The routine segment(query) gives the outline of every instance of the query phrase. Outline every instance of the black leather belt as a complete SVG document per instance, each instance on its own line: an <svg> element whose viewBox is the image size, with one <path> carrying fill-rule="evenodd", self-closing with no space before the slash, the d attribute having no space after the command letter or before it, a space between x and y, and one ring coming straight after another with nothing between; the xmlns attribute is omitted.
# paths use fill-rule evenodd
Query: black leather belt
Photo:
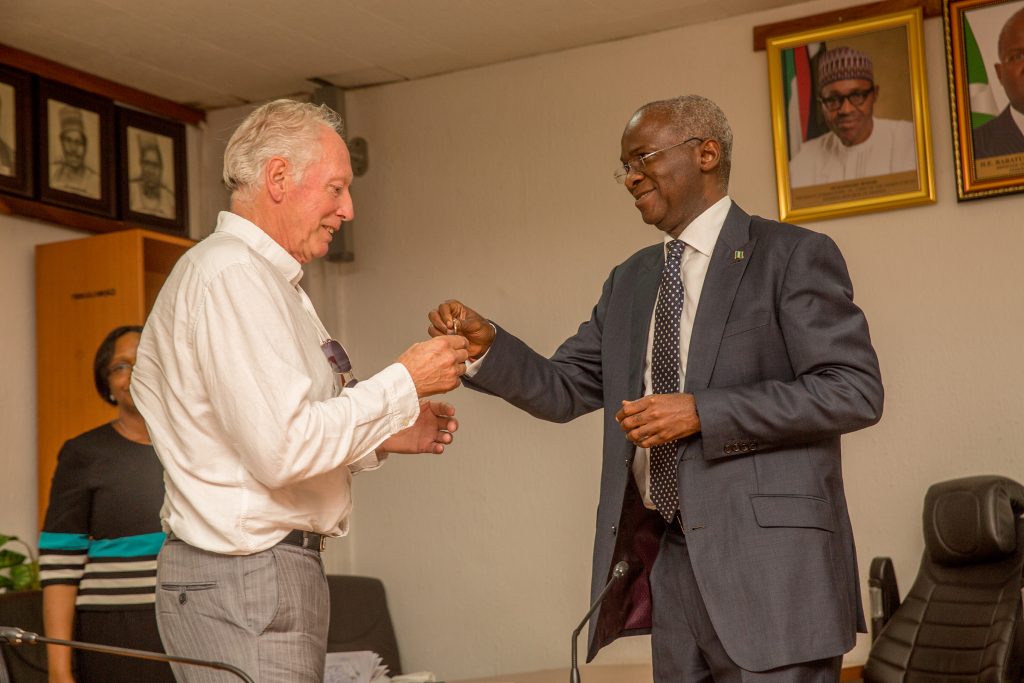
<svg viewBox="0 0 1024 683"><path fill-rule="evenodd" d="M293 530L281 540L277 544L284 544L293 545L305 549L311 549L321 553L325 548L326 536L312 532L297 530ZM184 542L172 532L168 532L167 539L171 541Z"/></svg>
<svg viewBox="0 0 1024 683"><path fill-rule="evenodd" d="M280 541L279 544L286 544L301 547L299 548L315 550L321 553L325 548L326 536L313 532L297 530L293 530Z"/></svg>

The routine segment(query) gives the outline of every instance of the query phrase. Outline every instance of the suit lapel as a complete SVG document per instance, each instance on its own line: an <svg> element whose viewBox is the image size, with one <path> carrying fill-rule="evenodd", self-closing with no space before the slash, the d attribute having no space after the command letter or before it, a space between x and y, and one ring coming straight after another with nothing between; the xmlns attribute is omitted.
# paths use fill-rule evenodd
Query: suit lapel
<svg viewBox="0 0 1024 683"><path fill-rule="evenodd" d="M646 353L650 327L663 265L664 246L659 244L657 249L652 249L650 255L645 257L640 268L633 294L633 305L631 309L634 320L630 327L629 371L630 391L630 401L641 396L643 389L643 364Z"/></svg>
<svg viewBox="0 0 1024 683"><path fill-rule="evenodd" d="M733 202L713 251L703 286L691 336L684 391L688 393L708 387L726 324L740 281L754 251L756 240L749 237L750 217Z"/></svg>
<svg viewBox="0 0 1024 683"><path fill-rule="evenodd" d="M1007 117L1006 128L1014 139L1012 143L1007 147L1015 153L1024 148L1024 134L1013 118L1008 105L1005 111Z"/></svg>

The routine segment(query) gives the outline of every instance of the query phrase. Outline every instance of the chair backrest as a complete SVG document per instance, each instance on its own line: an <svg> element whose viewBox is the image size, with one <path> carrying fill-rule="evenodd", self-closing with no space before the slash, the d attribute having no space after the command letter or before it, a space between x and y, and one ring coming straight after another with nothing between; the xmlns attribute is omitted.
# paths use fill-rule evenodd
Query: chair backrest
<svg viewBox="0 0 1024 683"><path fill-rule="evenodd" d="M379 654L392 675L402 674L398 646L387 604L383 583L376 578L342 575L327 575L330 597L330 619L327 652L371 650Z"/></svg>
<svg viewBox="0 0 1024 683"><path fill-rule="evenodd" d="M10 683L46 683L48 677L45 645L26 645L14 646L5 643L0 646L0 667L6 666L6 672L0 672L0 681L6 673ZM14 627L40 634L43 634L42 607L42 591L26 591L8 592L0 594L0 626Z"/></svg>
<svg viewBox="0 0 1024 683"><path fill-rule="evenodd" d="M925 549L917 578L905 599L873 644L864 671L864 680L879 683L908 683L928 681L999 683L1019 680L1024 656L1021 593L1024 564L1024 487L1009 478L995 476L979 476L938 483L928 489L923 513Z"/></svg>

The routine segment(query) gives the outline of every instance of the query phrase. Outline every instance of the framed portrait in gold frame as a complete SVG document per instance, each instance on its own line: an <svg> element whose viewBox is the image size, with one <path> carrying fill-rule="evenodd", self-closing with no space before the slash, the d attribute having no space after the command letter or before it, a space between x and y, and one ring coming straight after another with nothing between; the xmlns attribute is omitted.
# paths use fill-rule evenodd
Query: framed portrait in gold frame
<svg viewBox="0 0 1024 683"><path fill-rule="evenodd" d="M944 6L944 23L958 199L962 201L1024 191L1024 65L1024 0L949 0Z"/></svg>
<svg viewBox="0 0 1024 683"><path fill-rule="evenodd" d="M798 222L935 202L934 177L920 8L911 10L770 38L767 44L774 152L780 219Z"/></svg>

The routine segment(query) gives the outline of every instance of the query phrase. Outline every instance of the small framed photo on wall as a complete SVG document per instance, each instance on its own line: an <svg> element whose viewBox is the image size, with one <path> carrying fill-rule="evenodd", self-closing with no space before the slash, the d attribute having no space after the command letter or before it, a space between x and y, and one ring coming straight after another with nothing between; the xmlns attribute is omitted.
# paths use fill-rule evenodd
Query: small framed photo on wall
<svg viewBox="0 0 1024 683"><path fill-rule="evenodd" d="M187 172L185 146L185 131L183 125L133 110L118 108L118 133L120 144L120 211L122 220L181 234L187 233Z"/></svg>
<svg viewBox="0 0 1024 683"><path fill-rule="evenodd" d="M30 197L34 191L34 168L33 130L34 126L32 80L31 75L0 64L0 191Z"/></svg>
<svg viewBox="0 0 1024 683"><path fill-rule="evenodd" d="M1024 191L1024 0L949 0L944 6L944 17L958 200L966 200Z"/></svg>
<svg viewBox="0 0 1024 683"><path fill-rule="evenodd" d="M922 33L922 14L920 8L771 38L767 42L773 138L779 207L782 221L805 221L933 202L935 198Z"/></svg>
<svg viewBox="0 0 1024 683"><path fill-rule="evenodd" d="M38 103L41 126L38 162L39 166L39 197L48 203L110 217L116 214L115 192L115 174L114 105L109 99L54 82L42 80L39 85Z"/></svg>

